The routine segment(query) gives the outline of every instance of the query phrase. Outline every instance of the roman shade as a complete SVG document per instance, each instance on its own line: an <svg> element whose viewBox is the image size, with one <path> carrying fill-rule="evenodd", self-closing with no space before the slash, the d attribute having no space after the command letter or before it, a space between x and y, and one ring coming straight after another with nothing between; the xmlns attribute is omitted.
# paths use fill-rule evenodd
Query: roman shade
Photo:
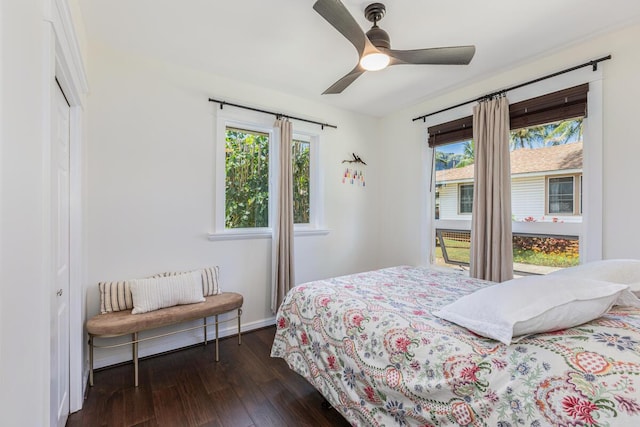
<svg viewBox="0 0 640 427"><path fill-rule="evenodd" d="M551 93L509 105L510 130L511 130L569 119L587 116L587 94L590 86L586 83L581 85ZM433 126L428 128L429 138L428 143L431 148L450 143L469 140L473 138L473 120L472 115L455 120Z"/></svg>

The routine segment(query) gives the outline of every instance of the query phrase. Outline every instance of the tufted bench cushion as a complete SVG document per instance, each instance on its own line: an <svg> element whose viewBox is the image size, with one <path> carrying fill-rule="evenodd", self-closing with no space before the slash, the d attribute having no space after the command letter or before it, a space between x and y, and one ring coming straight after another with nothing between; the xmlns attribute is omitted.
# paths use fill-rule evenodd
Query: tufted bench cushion
<svg viewBox="0 0 640 427"><path fill-rule="evenodd" d="M240 324L241 308L243 304L243 296L237 293L229 292L224 292L218 295L206 296L204 302L174 306L140 314L131 314L131 310L119 311L96 315L86 322L87 331L89 335L90 357L90 385L93 385L93 347L101 347L106 348L124 345L133 344L133 357L135 372L135 385L138 386L138 367L137 346L138 342L170 334L164 334L139 340L137 334L139 332L199 319L204 319L203 325L196 328L204 327L204 343L207 343L206 324L206 317L215 316L216 338L216 362L218 358L218 315L238 309L238 331L239 343L241 343L240 330ZM126 343L109 346L94 346L94 338L106 338L120 336L132 333L132 340ZM195 328L189 328L175 333L191 330Z"/></svg>

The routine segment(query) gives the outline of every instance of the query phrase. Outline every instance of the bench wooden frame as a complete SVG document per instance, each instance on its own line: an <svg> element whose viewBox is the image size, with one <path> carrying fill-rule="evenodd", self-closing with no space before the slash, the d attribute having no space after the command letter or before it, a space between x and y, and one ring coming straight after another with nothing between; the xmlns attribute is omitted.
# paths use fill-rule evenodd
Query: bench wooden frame
<svg viewBox="0 0 640 427"><path fill-rule="evenodd" d="M203 328L204 332L203 343L207 346L207 326L215 326L215 360L219 362L219 324L232 321L237 319L238 331L238 344L241 345L241 321L243 298L241 294L225 292L218 295L205 297L205 302L170 307L143 314L131 314L131 310L122 311L97 315L87 321L90 366L89 383L93 387L94 359L94 348L113 348L132 345L132 358L134 365L134 385L138 387L138 343L183 332ZM144 331L194 320L202 319L204 324L196 326L151 336L140 339L138 333ZM96 345L93 340L97 339L118 337L131 334L131 340L123 343L108 345ZM219 321L218 315L237 310L237 316L223 321ZM207 323L207 318L213 316L215 320L213 323Z"/></svg>

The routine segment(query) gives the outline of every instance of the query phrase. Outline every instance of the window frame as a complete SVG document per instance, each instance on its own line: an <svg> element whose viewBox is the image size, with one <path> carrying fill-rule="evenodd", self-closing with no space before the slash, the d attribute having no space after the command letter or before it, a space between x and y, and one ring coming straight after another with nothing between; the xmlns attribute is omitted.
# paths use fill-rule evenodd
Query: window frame
<svg viewBox="0 0 640 427"><path fill-rule="evenodd" d="M321 229L322 220L321 199L319 168L319 141L320 135L316 132L312 132L303 129L299 131L294 129L292 140L302 140L309 143L310 156L309 163L310 174L309 179L309 223L294 223L294 232L301 234L306 231L308 232Z"/></svg>
<svg viewBox="0 0 640 427"><path fill-rule="evenodd" d="M461 215L472 215L473 197L474 183L468 183L464 182L466 183L459 183L458 186L458 214ZM471 210L468 212L462 210L462 187L471 187Z"/></svg>
<svg viewBox="0 0 640 427"><path fill-rule="evenodd" d="M566 230L563 234L580 236L580 262L600 260L603 255L603 168L601 159L603 154L603 115L604 97L602 69L594 70L584 68L558 78L550 79L512 90L508 95L510 102L514 103L586 83L590 84L587 95L588 113L583 124L583 139L589 143L584 146L581 181L583 188L587 190L588 194L581 193L581 208L580 213L583 217L582 223L564 223ZM424 172L425 182L430 183L421 199L421 210L423 214L421 249L421 259L435 267L434 245L436 228L468 229L471 221L467 220L460 224L446 220L434 220L433 186L435 181L435 168L425 167ZM464 104L425 118L422 130L422 141L429 141L430 136L429 128L459 119L461 123L472 114L473 104ZM432 144L424 143L422 153L423 165L432 165L434 161L435 149ZM535 232L542 234L556 234L555 224L538 222L530 225L535 225ZM528 232L520 229L521 224L517 222L513 224L513 232Z"/></svg>
<svg viewBox="0 0 640 427"><path fill-rule="evenodd" d="M215 233L219 234L251 237L271 233L273 226L272 220L274 187L273 180L274 167L275 163L274 157L273 144L275 133L273 127L268 127L263 124L259 123L246 122L233 120L224 120L218 125L217 145L215 189L216 206L215 211ZM269 188L268 223L268 227L236 228L227 228L225 219L226 213L226 135L227 128L233 128L246 131L263 133L268 135L269 139L269 163L268 184Z"/></svg>
<svg viewBox="0 0 640 427"><path fill-rule="evenodd" d="M554 216L560 217L565 216L582 216L581 202L582 196L581 190L582 174L563 174L559 175L550 175L545 177L545 191L546 195L545 200L545 215ZM567 212L550 212L550 181L553 179L559 179L561 178L572 178L572 201L573 209L571 213Z"/></svg>
<svg viewBox="0 0 640 427"><path fill-rule="evenodd" d="M274 202L278 196L275 181L278 164L278 148L275 142L279 136L273 117L252 112L233 112L225 110L217 113L216 128L213 134L215 150L213 184L214 201L213 212L213 232L208 233L208 239L213 241L218 240L269 239L273 236L274 214L275 209ZM269 135L269 216L267 227L245 228L226 228L225 220L226 198L225 190L226 178L226 155L225 151L226 131L227 127L250 131L264 133ZM319 131L308 126L300 125L296 122L293 134L293 139L307 140L310 144L310 215L310 222L306 224L294 224L294 236L305 235L317 235L328 234L329 230L324 228L323 195L323 189L321 184L320 159L320 136Z"/></svg>

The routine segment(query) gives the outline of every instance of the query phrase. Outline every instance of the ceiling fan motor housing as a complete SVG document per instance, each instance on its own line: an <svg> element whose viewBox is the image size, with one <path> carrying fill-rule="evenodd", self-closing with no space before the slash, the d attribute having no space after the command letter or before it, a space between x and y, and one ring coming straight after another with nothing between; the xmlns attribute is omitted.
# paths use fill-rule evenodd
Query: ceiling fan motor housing
<svg viewBox="0 0 640 427"><path fill-rule="evenodd" d="M367 31L366 35L374 46L378 48L383 48L390 49L390 39L388 33L384 30L380 28L375 24L369 31Z"/></svg>
<svg viewBox="0 0 640 427"><path fill-rule="evenodd" d="M372 44L378 48L383 48L390 49L390 38L387 32L377 26L377 22L384 17L386 10L385 5L381 3L372 3L367 6L364 12L366 19L373 23L372 27L366 34Z"/></svg>

